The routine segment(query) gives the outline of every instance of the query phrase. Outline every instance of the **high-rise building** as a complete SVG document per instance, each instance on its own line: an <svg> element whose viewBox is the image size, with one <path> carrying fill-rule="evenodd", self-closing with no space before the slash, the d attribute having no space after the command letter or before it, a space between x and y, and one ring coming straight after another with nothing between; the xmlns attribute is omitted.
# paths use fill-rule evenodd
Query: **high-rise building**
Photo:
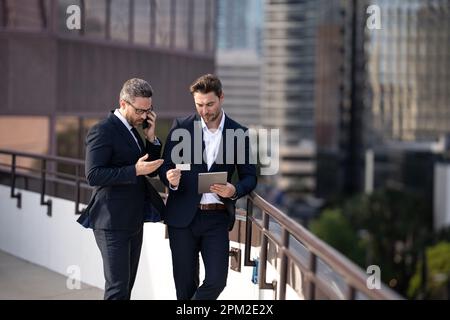
<svg viewBox="0 0 450 320"><path fill-rule="evenodd" d="M317 150L316 194L320 197L327 197L333 194L342 193L353 193L363 189L364 181L364 159L365 129L368 124L365 118L367 112L364 100L366 89L366 75L364 71L366 58L364 51L365 30L367 15L367 6L364 1L354 0L335 0L323 2L318 14L320 18L317 30L315 96L315 134Z"/></svg>
<svg viewBox="0 0 450 320"><path fill-rule="evenodd" d="M263 0L218 0L218 34L216 64L217 75L221 78L224 87L225 99L224 110L230 116L248 127L256 127L261 125L260 111L261 95L261 32L263 25Z"/></svg>
<svg viewBox="0 0 450 320"><path fill-rule="evenodd" d="M375 144L384 143L391 140L402 141L433 141L450 131L450 1L446 0L428 1L392 1L381 0L373 2L381 8L382 28L379 30L367 30L366 54L368 58L367 76L369 85L367 95L371 113L371 142Z"/></svg>
<svg viewBox="0 0 450 320"><path fill-rule="evenodd" d="M324 196L342 191L353 192L363 186L363 162L361 157L364 149L364 118L366 111L364 103L365 81L364 27L367 16L366 12L367 6L364 1L352 0L308 1L300 0L296 1L268 0L266 8L266 26L264 38L263 85L263 121L265 125L280 129L281 145L280 153L281 157L281 177L277 182L279 188L293 195L302 197L309 194Z"/></svg>
<svg viewBox="0 0 450 320"><path fill-rule="evenodd" d="M267 0L265 10L266 17L263 44L263 86L262 121L264 126L280 130L280 172L276 182L279 188L292 194L311 193L315 188L315 136L314 113L316 53L316 35L319 18L317 14L322 1L309 1Z"/></svg>
<svg viewBox="0 0 450 320"><path fill-rule="evenodd" d="M261 52L261 41L264 16L263 8L264 0L218 0L218 27L217 36L218 34L217 48L219 51L240 50L258 51L258 56Z"/></svg>
<svg viewBox="0 0 450 320"><path fill-rule="evenodd" d="M229 116L248 127L256 128L261 125L260 114L261 93L260 76L261 60L255 51L245 50L218 50L216 57L217 66L216 64L217 72L223 85L225 98L224 109Z"/></svg>
<svg viewBox="0 0 450 320"><path fill-rule="evenodd" d="M331 19L323 20L317 32L318 54L316 88L315 119L318 156L318 193L325 196L337 192L359 193L364 190L365 151L369 149L383 150L383 158L390 146L403 143L406 151L410 142L432 142L450 131L450 111L449 106L450 70L449 66L450 45L448 41L450 29L450 1L375 1L355 0L327 2L330 7L334 4L339 6L340 15L335 15L335 23L330 23ZM379 180L389 180L388 168L391 164L375 163L375 184L384 185ZM375 14L380 24L377 28L370 25L370 16Z"/></svg>

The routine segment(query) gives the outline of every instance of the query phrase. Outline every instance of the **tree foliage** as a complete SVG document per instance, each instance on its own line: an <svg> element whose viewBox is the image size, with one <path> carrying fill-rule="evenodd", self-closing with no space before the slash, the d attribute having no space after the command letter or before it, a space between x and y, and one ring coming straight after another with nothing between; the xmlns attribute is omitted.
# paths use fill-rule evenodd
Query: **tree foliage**
<svg viewBox="0 0 450 320"><path fill-rule="evenodd" d="M403 191L385 189L376 191L370 195L358 195L346 201L338 207L337 211L324 211L317 223L313 225L312 231L319 235L323 239L360 265L364 269L370 265L378 265L381 269L382 280L402 295L406 296L410 280L416 271L417 262L429 236L432 231L431 224L432 210L424 199L419 195ZM353 247L347 244L353 240Z"/></svg>
<svg viewBox="0 0 450 320"><path fill-rule="evenodd" d="M425 268L426 280L424 285L422 275L423 261L419 261L417 265L416 272L410 282L408 292L408 298L444 299L446 300L450 299L449 295L450 275L450 242L440 242L438 244L428 247L426 251L426 266ZM425 287L425 292L421 291L423 286Z"/></svg>

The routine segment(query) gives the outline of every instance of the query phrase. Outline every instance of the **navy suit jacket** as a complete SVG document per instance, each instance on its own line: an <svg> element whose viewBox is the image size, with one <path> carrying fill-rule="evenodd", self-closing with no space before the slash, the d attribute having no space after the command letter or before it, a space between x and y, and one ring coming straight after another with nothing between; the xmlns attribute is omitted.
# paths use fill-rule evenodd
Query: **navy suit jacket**
<svg viewBox="0 0 450 320"><path fill-rule="evenodd" d="M246 195L252 191L256 186L257 181L256 174L256 166L250 163L250 149L248 137L245 141L245 150L237 150L238 145L235 138L234 149L234 162L230 164L226 164L227 154L226 145L226 129L236 129L248 130L227 116L225 118L221 144L218 156L209 171L202 157L202 163L195 164L194 159L194 123L200 126L202 149L203 153L205 146L203 140L203 131L201 130L200 119L199 115L193 115L185 118L175 119L171 130L168 135L163 153L164 164L160 168L159 172L161 181L169 188L169 183L166 177L166 172L176 167L171 158L172 149L178 144L178 141L171 141L174 130L179 129L187 130L190 134L191 140L191 171L182 171L181 176L180 183L176 191L169 189L169 193L166 205L166 211L165 222L170 226L181 228L186 227L191 223L198 209L202 194L198 194L198 174L206 172L217 172L224 171L228 173L227 178L228 182L231 182L232 177L237 169L239 180L235 185L237 193L236 199ZM236 200L226 199L220 199L226 207L230 218L229 229L232 229L235 219L235 204ZM245 152L245 163L241 164L237 164L238 153ZM220 162L219 157L224 160ZM223 151L223 157L220 156Z"/></svg>
<svg viewBox="0 0 450 320"><path fill-rule="evenodd" d="M145 176L136 176L135 164L146 151L149 155L148 161L159 159L161 151L161 146L155 145L146 141L146 149L144 153L141 152L136 142L129 131L112 112L108 117L92 127L86 138L86 156L85 171L88 184L96 187L84 215L89 218L85 226L95 229L114 230L136 230L142 226L145 217L149 210L157 210L163 219L164 209L164 204L158 193L149 182Z"/></svg>

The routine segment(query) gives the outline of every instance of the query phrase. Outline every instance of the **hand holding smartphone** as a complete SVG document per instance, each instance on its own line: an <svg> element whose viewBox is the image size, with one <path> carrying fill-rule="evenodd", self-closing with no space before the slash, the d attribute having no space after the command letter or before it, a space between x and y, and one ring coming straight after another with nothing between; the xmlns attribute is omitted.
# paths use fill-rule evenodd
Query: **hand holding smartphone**
<svg viewBox="0 0 450 320"><path fill-rule="evenodd" d="M143 129L146 129L151 127L151 124L147 123L149 122L147 121L151 119L147 116L145 121L144 121L142 125Z"/></svg>

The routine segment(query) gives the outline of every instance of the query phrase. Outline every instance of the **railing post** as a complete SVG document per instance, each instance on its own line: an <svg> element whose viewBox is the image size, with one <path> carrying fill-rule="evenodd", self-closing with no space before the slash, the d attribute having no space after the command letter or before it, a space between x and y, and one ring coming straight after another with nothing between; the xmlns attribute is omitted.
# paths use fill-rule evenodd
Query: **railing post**
<svg viewBox="0 0 450 320"><path fill-rule="evenodd" d="M17 208L21 208L22 199L22 195L20 192L16 193L15 191L16 179L16 155L12 153L11 175L12 174L11 194L11 198L16 198L17 200Z"/></svg>
<svg viewBox="0 0 450 320"><path fill-rule="evenodd" d="M256 265L255 261L254 261L250 259L252 240L252 220L250 219L253 215L253 203L249 195L247 198L246 225L245 243L244 254L244 266L254 266Z"/></svg>
<svg viewBox="0 0 450 320"><path fill-rule="evenodd" d="M269 217L265 211L263 211L263 225L261 245L260 261L259 268L260 266L259 278L258 280L260 289L269 289L273 290L274 288L274 284L272 283L266 283L267 259L268 243L268 239L265 233L269 228Z"/></svg>
<svg viewBox="0 0 450 320"><path fill-rule="evenodd" d="M79 165L76 165L75 168L75 176L76 181L75 190L76 195L75 202L75 214L78 215L82 214L84 210L80 210L79 208L80 200L80 188L79 169Z"/></svg>
<svg viewBox="0 0 450 320"><path fill-rule="evenodd" d="M310 276L308 280L308 289L307 293L308 297L308 300L315 300L316 292L316 286L315 281L317 266L317 256L312 252L310 252L310 259L309 268Z"/></svg>
<svg viewBox="0 0 450 320"><path fill-rule="evenodd" d="M356 295L356 291L354 287L352 285L348 284L346 295L346 300L355 300Z"/></svg>
<svg viewBox="0 0 450 320"><path fill-rule="evenodd" d="M46 176L47 166L47 162L44 158L42 161L41 176L41 183L42 181L41 188L41 197L40 204L43 205L47 206L47 214L50 218L52 215L52 200L50 199L49 198L46 202L44 198L46 190Z"/></svg>
<svg viewBox="0 0 450 320"><path fill-rule="evenodd" d="M286 291L287 275L288 267L287 262L288 264L288 259L286 254L285 251L289 249L289 235L286 229L282 229L282 245L283 245L280 251L281 252L280 271L279 289L279 293L278 295L280 300L285 300L286 298Z"/></svg>

